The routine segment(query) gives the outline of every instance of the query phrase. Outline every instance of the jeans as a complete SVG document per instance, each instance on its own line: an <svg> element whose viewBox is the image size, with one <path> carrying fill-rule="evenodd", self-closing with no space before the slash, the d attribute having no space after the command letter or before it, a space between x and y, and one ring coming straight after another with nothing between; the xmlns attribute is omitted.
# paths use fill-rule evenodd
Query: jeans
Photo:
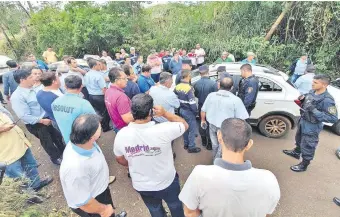
<svg viewBox="0 0 340 217"><path fill-rule="evenodd" d="M112 201L111 193L109 187L107 187L107 188L104 192L100 194L96 197L95 198L99 203L106 204L111 204L114 209L116 209L115 208ZM98 214L94 214L88 213L79 208L75 209L71 208L73 212L74 212L80 216L83 217L100 217L100 215ZM111 217L114 217L115 215L116 214L112 214Z"/></svg>
<svg viewBox="0 0 340 217"><path fill-rule="evenodd" d="M9 178L17 178L26 177L30 179L29 187L35 188L39 186L40 184L40 179L39 174L37 168L37 164L35 159L30 149L31 148L28 148L23 156L19 159L11 164L7 166L5 173Z"/></svg>
<svg viewBox="0 0 340 217"><path fill-rule="evenodd" d="M28 131L39 139L42 147L44 148L45 152L49 155L52 160L55 160L61 157L63 152L65 148L65 144L62 137L61 133L57 130L51 125L47 126L39 123L32 125L27 123L26 127Z"/></svg>
<svg viewBox="0 0 340 217"><path fill-rule="evenodd" d="M103 131L108 131L110 128L110 117L107 110L105 103L104 95L89 95L89 101L95 110L97 114L101 116L102 117L101 124Z"/></svg>
<svg viewBox="0 0 340 217"><path fill-rule="evenodd" d="M213 162L216 158L220 158L222 157L222 153L221 148L219 144L217 136L217 131L218 133L219 128L212 124L210 124L210 126L209 131L212 144Z"/></svg>
<svg viewBox="0 0 340 217"><path fill-rule="evenodd" d="M170 210L171 214L172 217L184 217L184 212L182 203L179 199L178 197L180 192L180 186L178 174L177 173L173 181L170 186L163 190L157 191L138 191L138 192L141 196L151 215L151 217L165 217L166 215L164 208L162 205L162 200L164 200L167 204Z"/></svg>
<svg viewBox="0 0 340 217"><path fill-rule="evenodd" d="M293 74L290 79L292 83L295 83L297 79L301 76L303 75L301 75Z"/></svg>
<svg viewBox="0 0 340 217"><path fill-rule="evenodd" d="M185 120L188 124L189 125L189 129L183 134L184 140L184 145L189 147L187 148L191 149L189 148L193 148L196 146L195 141L196 134L197 130L197 125L196 118L195 114L191 111L183 109L180 109L180 114Z"/></svg>

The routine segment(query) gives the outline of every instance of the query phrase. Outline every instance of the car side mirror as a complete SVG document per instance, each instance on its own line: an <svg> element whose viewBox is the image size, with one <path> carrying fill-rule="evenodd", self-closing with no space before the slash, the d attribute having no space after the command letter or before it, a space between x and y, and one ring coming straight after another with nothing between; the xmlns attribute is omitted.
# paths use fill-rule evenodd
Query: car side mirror
<svg viewBox="0 0 340 217"><path fill-rule="evenodd" d="M2 183L5 172L6 168L6 163L2 162L0 162L0 186Z"/></svg>

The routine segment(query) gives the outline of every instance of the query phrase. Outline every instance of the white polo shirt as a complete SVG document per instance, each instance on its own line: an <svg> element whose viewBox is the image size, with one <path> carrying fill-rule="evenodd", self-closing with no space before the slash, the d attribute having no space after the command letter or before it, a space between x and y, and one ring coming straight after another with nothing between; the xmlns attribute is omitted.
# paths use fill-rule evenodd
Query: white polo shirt
<svg viewBox="0 0 340 217"><path fill-rule="evenodd" d="M276 177L270 171L266 170L253 168L250 161L247 161L243 164L231 164L219 158L215 160L214 165L205 166L201 165L196 166L186 182L178 198L191 210L199 209L203 212L202 216L207 217L224 217L228 216L237 217L263 217L274 212L276 206L280 198L280 189Z"/></svg>
<svg viewBox="0 0 340 217"><path fill-rule="evenodd" d="M78 208L88 203L91 198L94 198L105 191L109 183L109 169L102 151L98 145L94 143L94 147L90 150L83 149L69 142L64 150L62 163L60 167L60 177L63 190L68 206L72 208Z"/></svg>
<svg viewBox="0 0 340 217"><path fill-rule="evenodd" d="M123 156L127 159L129 166L129 171L131 176L133 187L138 191L160 191L170 186L174 179L176 172L173 159L171 143L172 141L180 136L186 131L183 123L175 122L166 122L155 125L155 122L152 121L145 124L136 124L132 122L128 126L121 129L116 136L114 144L114 154L117 156Z"/></svg>

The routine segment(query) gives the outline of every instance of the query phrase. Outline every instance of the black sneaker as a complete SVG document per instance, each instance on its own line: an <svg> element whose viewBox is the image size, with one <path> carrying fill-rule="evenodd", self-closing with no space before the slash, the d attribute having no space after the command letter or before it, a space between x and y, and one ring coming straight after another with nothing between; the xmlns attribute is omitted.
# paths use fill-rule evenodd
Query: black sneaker
<svg viewBox="0 0 340 217"><path fill-rule="evenodd" d="M188 145L184 145L184 149L187 150L188 149Z"/></svg>
<svg viewBox="0 0 340 217"><path fill-rule="evenodd" d="M51 159L52 163L56 165L61 165L62 159L60 158L56 159Z"/></svg>
<svg viewBox="0 0 340 217"><path fill-rule="evenodd" d="M335 154L338 158L339 160L340 158L340 151L338 150L336 150Z"/></svg>
<svg viewBox="0 0 340 217"><path fill-rule="evenodd" d="M29 204L39 204L43 202L44 201L41 197L34 195L36 196L33 196L27 199L26 202Z"/></svg>
<svg viewBox="0 0 340 217"><path fill-rule="evenodd" d="M42 189L44 187L48 185L53 182L53 178L51 177L49 177L41 181L39 186L35 188L33 188L34 191L38 191Z"/></svg>
<svg viewBox="0 0 340 217"><path fill-rule="evenodd" d="M197 153L201 151L202 150L198 147L193 147L195 148L188 148L187 152L188 150L188 153Z"/></svg>

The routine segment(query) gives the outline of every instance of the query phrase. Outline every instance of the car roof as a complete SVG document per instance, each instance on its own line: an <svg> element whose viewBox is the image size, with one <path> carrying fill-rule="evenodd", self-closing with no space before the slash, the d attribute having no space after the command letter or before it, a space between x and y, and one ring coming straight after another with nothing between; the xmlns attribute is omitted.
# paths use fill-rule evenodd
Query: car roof
<svg viewBox="0 0 340 217"><path fill-rule="evenodd" d="M209 70L210 74L212 74L218 70L216 69L220 66L225 66L227 72L233 74L240 74L240 68L243 64L244 63L236 62L234 63L227 63L217 64L215 65L213 64L209 66ZM254 74L264 73L266 74L270 74L278 76L283 76L279 73L280 71L276 69L269 66L262 65L256 64L258 65L252 65L252 70Z"/></svg>

